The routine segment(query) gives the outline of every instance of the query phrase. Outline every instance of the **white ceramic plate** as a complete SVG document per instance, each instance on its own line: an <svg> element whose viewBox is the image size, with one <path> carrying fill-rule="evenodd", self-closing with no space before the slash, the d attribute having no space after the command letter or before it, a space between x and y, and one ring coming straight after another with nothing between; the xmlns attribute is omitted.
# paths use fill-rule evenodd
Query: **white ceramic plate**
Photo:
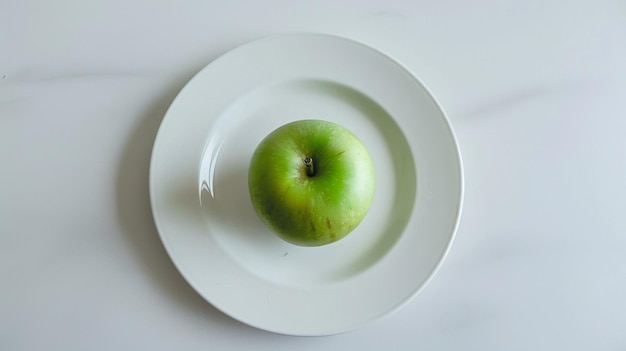
<svg viewBox="0 0 626 351"><path fill-rule="evenodd" d="M412 74L385 54L353 41L327 35L295 34L267 37L236 48L212 62L192 79L173 102L160 127L153 150L150 174L150 193L155 222L168 253L183 276L203 297L223 312L245 323L265 330L292 335L326 335L349 331L397 310L422 288L438 268L451 245L460 215L463 182L460 157L454 136L446 117L432 96ZM354 232L334 244L312 248L294 246L273 235L256 216L249 199L247 184L247 167L253 151L261 140L274 129L291 121L310 118L334 121L353 131L364 143L370 152L376 169L377 185L374 202L367 216Z"/></svg>

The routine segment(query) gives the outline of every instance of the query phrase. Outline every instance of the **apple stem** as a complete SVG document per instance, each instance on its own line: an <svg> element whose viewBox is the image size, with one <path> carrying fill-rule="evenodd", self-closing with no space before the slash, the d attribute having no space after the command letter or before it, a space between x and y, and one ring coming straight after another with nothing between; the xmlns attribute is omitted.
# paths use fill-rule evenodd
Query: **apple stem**
<svg viewBox="0 0 626 351"><path fill-rule="evenodd" d="M308 157L303 160L303 161L306 168L307 176L312 177L316 174L316 170L314 168L314 163L312 158L310 157Z"/></svg>

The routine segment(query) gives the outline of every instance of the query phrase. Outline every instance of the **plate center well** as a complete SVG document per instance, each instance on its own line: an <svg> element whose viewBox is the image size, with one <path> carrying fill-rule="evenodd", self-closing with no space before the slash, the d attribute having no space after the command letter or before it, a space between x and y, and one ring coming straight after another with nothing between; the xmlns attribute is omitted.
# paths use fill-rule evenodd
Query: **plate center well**
<svg viewBox="0 0 626 351"><path fill-rule="evenodd" d="M206 235L210 235L233 260L258 277L283 285L312 288L346 280L368 269L387 254L401 236L412 213L417 189L417 180L413 156L404 135L392 117L374 101L353 88L335 82L310 79L300 79L259 87L237 99L222 113L207 139L206 146L199 168L198 186L206 225ZM352 233L338 242L321 247L307 248L285 243L265 227L254 211L248 193L248 166L253 152L262 139L275 129L287 123L303 119L321 119L339 124L352 131L365 144L373 160L376 172L376 187L374 201L365 219Z"/></svg>

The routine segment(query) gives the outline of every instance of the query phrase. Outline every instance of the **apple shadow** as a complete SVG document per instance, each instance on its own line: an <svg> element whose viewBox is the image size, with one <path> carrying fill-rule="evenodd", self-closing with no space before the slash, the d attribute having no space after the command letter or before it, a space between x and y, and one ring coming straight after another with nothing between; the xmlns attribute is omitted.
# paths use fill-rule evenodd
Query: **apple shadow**
<svg viewBox="0 0 626 351"><path fill-rule="evenodd" d="M158 235L151 209L148 180L151 154L154 141L161 122L170 104L189 78L184 78L167 88L155 101L142 116L127 141L117 170L116 181L116 199L117 213L124 236L147 276L152 279L157 287L173 301L192 313L205 316L207 321L215 327L216 322L221 328L243 328L252 331L264 332L246 325L222 313L201 297L185 280L171 261Z"/></svg>

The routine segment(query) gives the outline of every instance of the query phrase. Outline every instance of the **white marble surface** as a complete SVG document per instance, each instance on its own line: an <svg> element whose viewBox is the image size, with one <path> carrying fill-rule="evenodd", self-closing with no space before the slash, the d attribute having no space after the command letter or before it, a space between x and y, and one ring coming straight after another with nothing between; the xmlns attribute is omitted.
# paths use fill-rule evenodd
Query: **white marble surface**
<svg viewBox="0 0 626 351"><path fill-rule="evenodd" d="M223 350L460 350L626 350L626 231L622 223L626 202L626 4L622 1L341 1L145 1L4 0L0 4L0 344L1 350ZM263 35L295 31L332 33L363 41L392 55L422 78L443 105L456 131L464 161L466 184L464 211L456 241L444 266L424 291L399 312L356 331L331 337L304 338L280 336L248 327L218 312L185 283L166 255L152 221L147 188L149 158L158 123L177 92L197 70L228 49Z"/></svg>

